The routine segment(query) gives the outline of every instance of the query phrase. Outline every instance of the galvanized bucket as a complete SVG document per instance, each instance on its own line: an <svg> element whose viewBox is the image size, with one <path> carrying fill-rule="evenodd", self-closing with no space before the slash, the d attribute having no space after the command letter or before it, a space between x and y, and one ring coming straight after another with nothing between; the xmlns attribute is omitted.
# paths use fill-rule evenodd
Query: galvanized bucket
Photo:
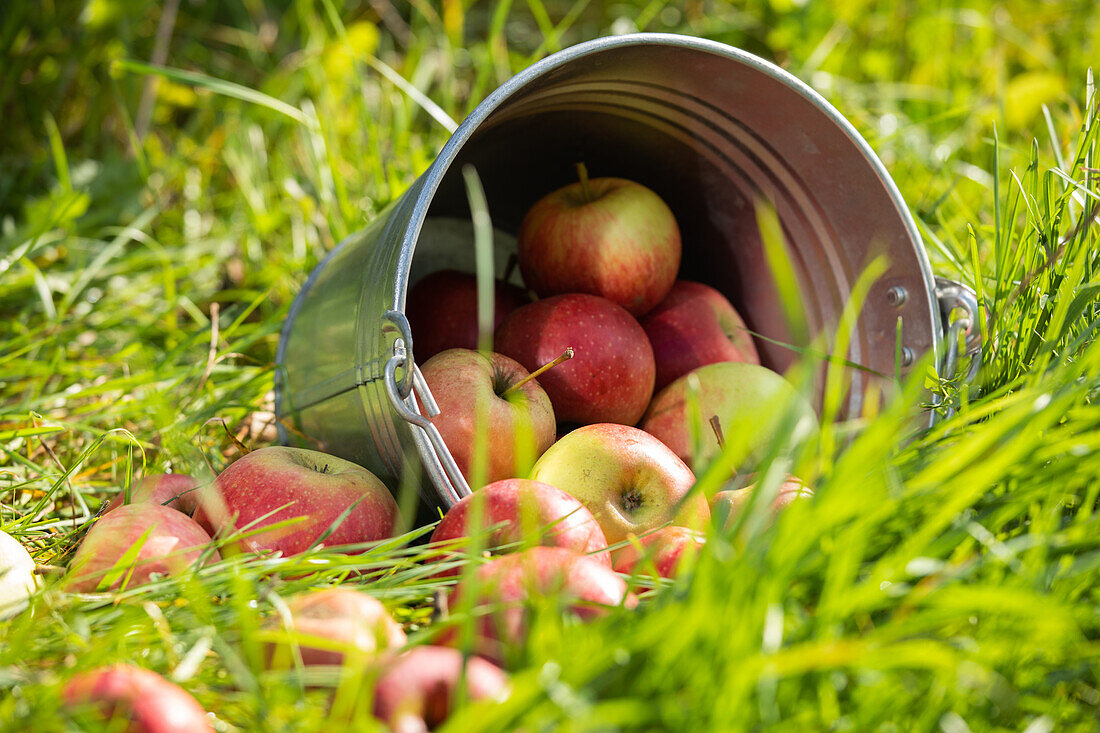
<svg viewBox="0 0 1100 733"><path fill-rule="evenodd" d="M299 442L356 461L396 487L406 453L415 448L427 478L420 492L426 504L448 508L469 490L438 433L418 411L413 390L432 402L413 362L414 337L403 314L407 289L421 273L456 265L471 269L473 249L421 234L434 220L470 217L461 169L472 163L483 182L495 228L515 233L526 209L542 195L573 180L573 162L584 161L593 176L612 175L636 180L655 190L675 212L683 235L682 277L706 282L728 295L752 329L773 340L757 342L764 364L781 371L792 362L794 352L776 342L791 342L761 240L753 205L762 198L775 206L800 287L811 333L833 333L856 280L873 257L884 255L890 267L869 292L846 357L880 374L904 373L925 352L954 371L962 330L967 351L977 351L974 294L959 284L934 278L914 220L883 165L850 123L809 86L767 61L719 43L677 35L637 34L584 42L543 59L500 86L462 123L429 169L387 210L362 231L347 238L317 266L293 304L278 345L276 406L285 442ZM868 375L853 369L845 412L859 414ZM504 236L497 244L500 259L511 245Z"/></svg>

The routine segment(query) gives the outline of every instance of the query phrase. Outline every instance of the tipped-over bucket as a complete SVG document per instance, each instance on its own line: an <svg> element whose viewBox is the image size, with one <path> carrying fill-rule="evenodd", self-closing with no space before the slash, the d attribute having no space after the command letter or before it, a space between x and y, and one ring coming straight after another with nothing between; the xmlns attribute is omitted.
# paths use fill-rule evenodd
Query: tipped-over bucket
<svg viewBox="0 0 1100 733"><path fill-rule="evenodd" d="M549 56L509 80L481 103L461 125L428 170L370 226L344 240L311 274L285 322L278 353L277 407L285 439L355 460L396 488L406 455L418 456L427 476L420 492L426 503L447 508L467 489L427 421L418 416L412 392L417 372L406 368L415 352L415 337L403 317L407 289L424 273L450 266L473 270L473 246L434 223L470 218L461 169L472 163L484 185L494 228L514 235L526 210L544 194L574 180L573 162L584 161L592 175L631 178L658 192L676 215L684 241L681 277L711 284L729 297L752 330L768 338L757 342L763 364L782 372L797 355L783 344L792 343L763 246L755 208L759 200L770 202L779 217L811 336L833 334L859 274L875 257L884 257L889 269L871 286L845 358L882 375L902 374L927 351L940 360L947 312L958 306L976 308L962 286L944 283L939 291L913 219L883 165L849 122L817 93L785 71L748 53L714 42L674 35L640 34L585 42ZM858 415L869 374L852 368L845 413ZM501 258L514 243L504 235L496 245Z"/></svg>

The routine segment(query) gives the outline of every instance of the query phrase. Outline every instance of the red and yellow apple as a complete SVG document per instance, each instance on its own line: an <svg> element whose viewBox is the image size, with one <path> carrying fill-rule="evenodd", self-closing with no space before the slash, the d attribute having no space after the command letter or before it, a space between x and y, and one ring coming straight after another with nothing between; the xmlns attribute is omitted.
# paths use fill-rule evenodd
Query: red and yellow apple
<svg viewBox="0 0 1100 733"><path fill-rule="evenodd" d="M446 513L431 537L432 543L451 544L467 539L477 528L497 527L486 539L487 549L494 550L503 546L514 545L516 550L525 549L533 544L566 548L589 556L610 567L611 562L603 532L591 513L580 501L556 487L537 481L522 479L506 479L488 485L461 500ZM457 568L442 574L457 575Z"/></svg>
<svg viewBox="0 0 1100 733"><path fill-rule="evenodd" d="M267 656L269 665L277 668L290 667L292 647L297 644L303 665L342 665L347 655L365 657L379 651L401 647L406 643L405 633L380 601L364 592L350 588L333 587L314 592L306 592L288 599L286 605L290 615L289 620L276 616L268 621L268 628L284 627L295 642L269 643Z"/></svg>
<svg viewBox="0 0 1100 733"><path fill-rule="evenodd" d="M760 360L751 335L742 318L722 293L705 284L678 279L666 297L640 321L654 350L656 369L655 391L659 391L674 380L701 366L712 363L729 361L759 364Z"/></svg>
<svg viewBox="0 0 1100 733"><path fill-rule="evenodd" d="M688 495L696 480L693 472L670 449L648 433L629 426L605 423L581 427L565 435L543 454L531 472L532 479L556 486L580 500L592 513L610 544L617 544L631 535L640 535L670 522L686 527L701 528L711 517L707 500L702 494Z"/></svg>
<svg viewBox="0 0 1100 733"><path fill-rule="evenodd" d="M161 504L192 515L197 505L198 491L195 479L186 474L153 474L145 477L131 487L128 496L126 491L121 491L102 509L101 514L105 514L125 504L144 503Z"/></svg>
<svg viewBox="0 0 1100 733"><path fill-rule="evenodd" d="M128 587L147 582L152 574L177 574L187 570L203 557L211 543L211 535L193 519L182 512L160 504L140 503L124 505L98 518L84 538L72 559L66 589L72 592L91 592L105 585L112 589L124 584ZM210 551L209 557L214 560L221 559L217 551ZM134 557L127 556L136 545L141 545Z"/></svg>
<svg viewBox="0 0 1100 733"><path fill-rule="evenodd" d="M392 733L426 733L443 724L456 702L455 697L461 687L470 701L489 700L501 700L509 694L508 676L497 666L486 660L475 656L466 659L458 649L436 646L418 646L388 661L374 688L374 715L389 726Z"/></svg>
<svg viewBox="0 0 1100 733"><path fill-rule="evenodd" d="M211 719L191 694L155 672L129 664L118 664L75 674L62 688L62 699L65 706L71 712L87 709L95 710L97 716L106 721L127 724L123 726L112 726L109 730L124 730L130 733L202 733L215 731Z"/></svg>
<svg viewBox="0 0 1100 733"><path fill-rule="evenodd" d="M675 217L663 200L651 190L635 182L620 178L598 178L590 180L583 173L581 180L548 194L533 205L522 221L518 237L519 264L525 283L541 297L569 293L588 293L609 299L636 316L643 315L664 298L676 277L681 262L681 237Z"/></svg>
<svg viewBox="0 0 1100 733"><path fill-rule="evenodd" d="M396 502L384 484L368 470L352 462L316 451L292 447L270 446L247 453L223 470L211 485L201 490L195 519L212 533L227 535L237 530L242 533L239 543L245 550L256 552L279 552L286 556L303 552L316 544L327 531L324 545L333 546L364 543L393 537L398 514Z"/></svg>
<svg viewBox="0 0 1100 733"><path fill-rule="evenodd" d="M599 617L621 604L632 608L638 600L627 592L625 581L603 563L565 548L539 546L517 553L499 556L477 569L475 578L455 586L448 598L448 607L452 613L463 608L465 596L476 588L476 595L471 600L477 615L477 651L497 663L504 658L506 649L522 642L527 632L529 607L534 598L541 599L540 607L551 600L560 611L583 621ZM447 643L457 642L458 634L451 628L442 639Z"/></svg>
<svg viewBox="0 0 1100 733"><path fill-rule="evenodd" d="M448 269L430 273L413 285L409 291L405 310L414 339L414 357L421 366L434 355L450 348L478 349L479 345L477 280L474 274ZM531 300L520 287L499 281L494 282L493 328L499 324L508 313Z"/></svg>
<svg viewBox="0 0 1100 733"><path fill-rule="evenodd" d="M468 482L474 480L473 469L479 429L485 441L486 461L482 480L488 483L527 473L533 463L554 440L556 421L551 401L537 380L531 380L512 390L530 373L514 359L497 353L483 353L467 349L449 349L437 354L423 364L421 371L441 412L432 419Z"/></svg>
<svg viewBox="0 0 1100 733"><path fill-rule="evenodd" d="M669 525L638 537L628 537L629 543L613 552L613 569L618 573L646 575L653 569L659 577L674 578L684 562L696 554L705 543L705 537L697 531L684 527Z"/></svg>
<svg viewBox="0 0 1100 733"><path fill-rule="evenodd" d="M497 328L494 347L531 371L549 362L568 348L574 348L574 357L540 376L539 381L549 397L558 421L579 423L612 422L634 425L642 415L653 394L654 372L653 352L643 329L633 316L615 303L599 296L573 293L545 298L516 309Z"/></svg>

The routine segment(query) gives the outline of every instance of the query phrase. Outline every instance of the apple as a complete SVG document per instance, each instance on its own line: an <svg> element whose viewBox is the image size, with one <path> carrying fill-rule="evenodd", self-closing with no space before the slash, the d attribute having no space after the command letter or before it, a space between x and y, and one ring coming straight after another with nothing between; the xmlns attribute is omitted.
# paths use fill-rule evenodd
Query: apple
<svg viewBox="0 0 1100 733"><path fill-rule="evenodd" d="M558 421L579 423L612 422L633 425L640 419L652 397L655 371L652 349L642 327L630 313L605 298L587 294L565 294L545 298L516 309L496 328L495 343L498 351L511 357L531 371L548 362L570 347L574 349L574 357L538 378L549 397Z"/></svg>
<svg viewBox="0 0 1100 733"><path fill-rule="evenodd" d="M721 362L700 367L674 381L655 396L641 423L641 428L659 439L697 472L702 472L720 454L722 447L710 421L716 417L726 443L736 440L749 462L773 441L785 415L789 410L794 420L789 438L793 443L803 440L817 430L816 414L801 394L782 376L760 365L734 362ZM693 426L689 420L693 391L696 395L699 410ZM698 453L692 447L693 430L699 437Z"/></svg>
<svg viewBox="0 0 1100 733"><path fill-rule="evenodd" d="M22 612L29 604L29 598L35 591L38 585L35 573L35 562L23 544L6 532L0 531L0 620L10 618Z"/></svg>
<svg viewBox="0 0 1100 733"><path fill-rule="evenodd" d="M487 461L482 479L487 483L527 473L534 461L554 442L556 422L551 400L536 380L530 380L513 390L529 373L520 363L502 354L480 352L467 349L449 349L437 354L423 364L421 371L440 409L439 414L431 418L468 481L473 481L472 470L479 428L485 432ZM483 411L485 423L479 422Z"/></svg>
<svg viewBox="0 0 1100 733"><path fill-rule="evenodd" d="M633 608L638 600L627 592L625 581L605 564L566 548L538 546L518 553L499 556L477 569L475 576L455 586L448 598L448 608L453 612L462 609L464 596L473 588L477 594L472 600L477 616L478 653L495 662L501 662L506 648L521 643L526 634L529 608L536 599L540 607L550 601L565 613L586 622L604 615L611 609L620 605ZM457 630L452 627L443 636L443 641L454 644L460 640Z"/></svg>
<svg viewBox="0 0 1100 733"><path fill-rule="evenodd" d="M147 582L152 574L180 574L204 557L212 538L196 521L182 512L159 504L141 503L124 505L98 518L86 535L74 555L65 587L71 592L93 592L105 581L113 589L125 583L128 588ZM125 557L138 542L141 546L133 558ZM215 560L221 559L217 551L210 551L210 557ZM122 571L110 581L107 576L116 571Z"/></svg>
<svg viewBox="0 0 1100 733"><path fill-rule="evenodd" d="M432 534L431 543L454 544L469 536L476 529L501 525L486 538L487 549L493 550L502 546L515 544L522 548L535 544L566 548L591 557L610 568L611 562L604 534L590 511L578 500L560 489L542 482L516 478L494 482L465 497L449 510ZM459 573L457 568L439 574L452 575ZM478 507L482 515L478 522Z"/></svg>
<svg viewBox="0 0 1100 733"><path fill-rule="evenodd" d="M681 262L681 236L675 217L663 200L653 191L638 183L620 178L598 178L589 180L581 167L581 180L548 194L534 204L522 221L518 236L519 264L525 283L541 297L576 292L602 296L621 306L635 316L642 316L664 298L675 280Z"/></svg>
<svg viewBox="0 0 1100 733"><path fill-rule="evenodd" d="M212 533L226 534L236 529L242 531L241 546L250 552L280 552L285 556L301 553L315 544L331 529L323 542L328 546L370 542L393 537L398 514L397 504L384 484L370 471L352 462L316 451L286 446L270 446L252 451L225 468L201 493L195 519ZM263 529L289 520L299 520L274 529Z"/></svg>
<svg viewBox="0 0 1100 733"><path fill-rule="evenodd" d="M431 273L419 280L409 291L405 311L414 339L414 356L420 365L436 354L450 348L478 349L479 345L477 280L474 274L448 269ZM496 280L494 290L493 327L499 324L508 313L531 300L519 286Z"/></svg>
<svg viewBox="0 0 1100 733"><path fill-rule="evenodd" d="M65 707L73 711L90 707L98 709L100 716L109 721L129 721L128 727L111 727L110 730L125 730L131 733L197 733L201 731L214 731L211 719L190 693L156 673L130 664L118 664L76 674L62 688L62 697Z"/></svg>
<svg viewBox="0 0 1100 733"><path fill-rule="evenodd" d="M297 642L303 665L343 665L346 651L353 650L364 656L379 651L403 646L407 640L403 629L390 615L383 604L375 598L360 591L349 588L332 587L319 591L300 594L286 600L290 618L286 628ZM267 646L269 665L276 668L288 666L289 656L284 652L292 645L273 643ZM268 629L283 626L284 619L276 615L267 623Z"/></svg>
<svg viewBox="0 0 1100 733"><path fill-rule="evenodd" d="M614 551L613 556L613 569L617 572L627 574L649 574L651 562L659 577L674 578L684 562L696 553L705 543L705 538L698 532L689 528L669 525L638 537L630 537L630 543Z"/></svg>
<svg viewBox="0 0 1100 733"><path fill-rule="evenodd" d="M725 518L723 524L725 528L730 528L747 505L753 493L758 488L755 483L739 489L728 489L716 492L711 499L712 513ZM770 512L773 517L797 500L810 499L814 496L813 490L796 476L789 475L779 487L775 496L771 503Z"/></svg>
<svg viewBox="0 0 1100 733"><path fill-rule="evenodd" d="M608 423L583 426L565 435L546 451L533 468L530 478L558 487L578 499L592 512L610 545L618 544L632 534L640 535L670 522L699 529L709 520L709 508L705 497L701 494L687 495L696 481L692 471L671 450L650 434L633 427Z"/></svg>
<svg viewBox="0 0 1100 733"><path fill-rule="evenodd" d="M393 733L425 733L443 724L455 702L455 697L461 681L466 696L470 701L487 700L502 700L509 692L507 675L497 666L486 660L475 656L466 659L458 649L436 646L420 646L413 648L391 660L384 669L375 686L373 707L374 715L389 726Z"/></svg>
<svg viewBox="0 0 1100 733"><path fill-rule="evenodd" d="M760 360L751 336L742 318L727 299L717 290L705 284L678 279L665 298L640 321L654 350L656 369L656 392L679 377L703 365L726 361L760 364Z"/></svg>
<svg viewBox="0 0 1100 733"><path fill-rule="evenodd" d="M101 514L105 514L127 503L141 503L145 502L165 505L192 515L197 505L198 490L196 481L190 476L182 474L154 474L145 477L131 488L128 499L124 490L120 492L102 509Z"/></svg>

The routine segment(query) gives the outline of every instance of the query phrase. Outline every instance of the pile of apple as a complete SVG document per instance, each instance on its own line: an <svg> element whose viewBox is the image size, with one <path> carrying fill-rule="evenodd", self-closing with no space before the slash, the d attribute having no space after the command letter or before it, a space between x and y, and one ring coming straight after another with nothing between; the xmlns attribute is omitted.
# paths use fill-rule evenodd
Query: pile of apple
<svg viewBox="0 0 1100 733"><path fill-rule="evenodd" d="M509 691L505 671L526 636L530 604L551 605L581 621L639 603L624 576L654 574L671 578L704 542L704 531L718 502L728 517L740 510L753 488L721 491L709 498L696 491L696 474L721 452L723 439L754 425L760 411L802 410L798 431L816 424L812 411L783 377L761 366L749 332L729 301L707 285L678 280L682 244L674 216L658 195L634 182L610 178L589 180L581 166L579 182L546 196L529 211L519 233L518 263L529 292L497 283L495 353L477 352L477 296L474 276L449 270L431 274L412 289L408 309L422 370L441 410L433 419L475 491L444 515L430 539L438 551L424 574L454 579L438 608L443 619L429 645L408 646L404 631L381 602L356 586L329 587L287 599L286 612L267 619L267 663L273 670L312 665L368 665L375 680L374 713L395 731L431 730L447 716L457 689L473 700L501 698ZM75 551L62 587L73 593L102 593L201 568L229 553L293 556L321 546L355 552L398 533L398 507L385 485L367 469L336 457L304 449L274 446L246 453L204 487L185 474L149 475L106 506ZM75 674L63 690L68 707L128 719L137 731L213 730L210 718L189 693L153 672L126 664ZM34 563L16 541L0 532L0 611L18 612L34 588ZM773 502L774 510L811 491L792 477ZM474 658L456 648L467 643L462 619L472 619Z"/></svg>
<svg viewBox="0 0 1100 733"><path fill-rule="evenodd" d="M631 573L643 557L664 576L673 576L682 550L697 547L713 506L721 504L723 516L732 517L752 493L751 487L720 491L710 498L693 491L697 472L714 462L727 438L736 438L748 454L769 444L781 413L792 411L794 432L803 434L817 427L813 410L785 378L761 365L751 334L730 301L709 285L678 279L682 248L680 230L672 211L656 193L637 183L619 178L588 179L584 165L578 165L579 180L542 198L525 215L518 234L517 260L527 290L501 280L495 284L493 353L477 352L478 335L476 277L449 269L430 274L411 287L407 309L420 368L440 410L433 420L469 483L485 495L492 521L516 520L493 512L502 492L534 491L532 481L576 499L602 533L596 544L612 548L610 555L594 555L592 538L569 546L592 557L607 557L616 571ZM773 504L777 509L810 490L792 476ZM436 534L447 539L448 515ZM761 420L761 412L773 414L777 420Z"/></svg>

